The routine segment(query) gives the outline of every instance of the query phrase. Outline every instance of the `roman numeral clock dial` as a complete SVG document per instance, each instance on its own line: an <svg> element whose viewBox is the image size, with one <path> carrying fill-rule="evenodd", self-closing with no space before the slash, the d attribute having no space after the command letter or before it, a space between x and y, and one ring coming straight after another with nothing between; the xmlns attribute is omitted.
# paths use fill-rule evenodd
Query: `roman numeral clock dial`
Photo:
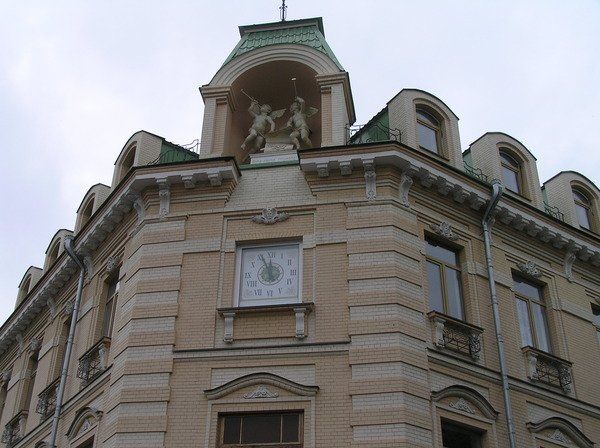
<svg viewBox="0 0 600 448"><path fill-rule="evenodd" d="M295 302L299 301L299 270L299 244L279 245L241 248L241 253L239 295L239 306L246 306Z"/></svg>

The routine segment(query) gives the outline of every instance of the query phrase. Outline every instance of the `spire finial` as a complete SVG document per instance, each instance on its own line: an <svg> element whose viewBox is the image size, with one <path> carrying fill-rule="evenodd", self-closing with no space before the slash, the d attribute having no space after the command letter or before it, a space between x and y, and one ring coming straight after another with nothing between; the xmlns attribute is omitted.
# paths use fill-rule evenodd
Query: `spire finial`
<svg viewBox="0 0 600 448"><path fill-rule="evenodd" d="M285 5L286 0L282 0L282 5L279 7L280 11L280 17L282 22L286 21L287 6Z"/></svg>

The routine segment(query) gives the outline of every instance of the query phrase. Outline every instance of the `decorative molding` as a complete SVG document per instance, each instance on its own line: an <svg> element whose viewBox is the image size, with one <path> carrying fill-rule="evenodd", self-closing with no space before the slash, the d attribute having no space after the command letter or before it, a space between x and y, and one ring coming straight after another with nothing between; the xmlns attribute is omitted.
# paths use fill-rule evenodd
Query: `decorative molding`
<svg viewBox="0 0 600 448"><path fill-rule="evenodd" d="M346 176L351 174L352 172L352 166L351 161L347 160L339 162L340 172L342 176Z"/></svg>
<svg viewBox="0 0 600 448"><path fill-rule="evenodd" d="M41 348L42 344L42 339L40 338L32 338L29 343L28 348L29 352L33 354L34 354L38 353Z"/></svg>
<svg viewBox="0 0 600 448"><path fill-rule="evenodd" d="M255 385L265 387L269 385L288 391L300 396L315 396L319 390L319 386L311 386L301 384L275 374L264 372L259 372L243 376L230 381L220 386L211 389L203 390L207 399L212 400L220 398L230 394L238 390Z"/></svg>
<svg viewBox="0 0 600 448"><path fill-rule="evenodd" d="M136 212L137 218L137 222L138 224L142 222L145 218L146 213L145 209L145 205L144 201L142 197L138 192L134 196L134 200L132 204L133 207Z"/></svg>
<svg viewBox="0 0 600 448"><path fill-rule="evenodd" d="M310 309L305 307L297 307L293 309L295 316L295 337L298 339L303 339L307 336L305 328L305 317L310 311Z"/></svg>
<svg viewBox="0 0 600 448"><path fill-rule="evenodd" d="M12 370L8 369L6 369L0 373L0 387L6 387L8 384L12 376Z"/></svg>
<svg viewBox="0 0 600 448"><path fill-rule="evenodd" d="M193 175L185 175L187 176L182 176L182 180L186 189L191 189L195 187L196 185L196 183Z"/></svg>
<svg viewBox="0 0 600 448"><path fill-rule="evenodd" d="M453 385L439 391L433 392L431 395L433 401L438 402L443 399L448 398L455 397L459 399L464 399L468 404L472 405L485 417L492 420L496 420L499 414L493 407L485 397L473 389L462 385Z"/></svg>
<svg viewBox="0 0 600 448"><path fill-rule="evenodd" d="M287 220L290 216L285 212L278 212L276 208L264 208L261 214L253 216L251 220L256 223L270 225Z"/></svg>
<svg viewBox="0 0 600 448"><path fill-rule="evenodd" d="M329 170L327 162L322 164L317 164L316 168L318 177L323 178L328 177L329 175Z"/></svg>
<svg viewBox="0 0 600 448"><path fill-rule="evenodd" d="M528 262L522 263L517 264L517 266L522 273L531 277L537 278L541 277L542 274L535 262L534 262L530 260Z"/></svg>
<svg viewBox="0 0 600 448"><path fill-rule="evenodd" d="M459 237L454 234L452 227L447 221L442 221L439 225L431 224L430 229L440 236L448 240L452 241L456 241Z"/></svg>
<svg viewBox="0 0 600 448"><path fill-rule="evenodd" d="M471 414L475 414L475 410L472 409L464 398L460 397L456 402L453 402L449 404L450 407L454 409L466 412Z"/></svg>
<svg viewBox="0 0 600 448"><path fill-rule="evenodd" d="M222 177L220 173L221 172L209 172L208 175L208 179L211 186L221 186L222 184Z"/></svg>
<svg viewBox="0 0 600 448"><path fill-rule="evenodd" d="M92 257L89 253L83 257L83 261L85 268L86 273L86 277L89 279L93 276L94 272L94 266Z"/></svg>
<svg viewBox="0 0 600 448"><path fill-rule="evenodd" d="M107 258L107 259L105 267L107 273L111 274L115 272L119 266L121 261L121 256L117 255L112 255Z"/></svg>
<svg viewBox="0 0 600 448"><path fill-rule="evenodd" d="M558 428L548 437L551 439L559 441L559 442L567 444L571 442L570 441Z"/></svg>
<svg viewBox="0 0 600 448"><path fill-rule="evenodd" d="M560 417L551 417L537 423L528 422L526 425L530 432L537 433L550 429L556 430L550 435L549 439L556 440L565 443L573 443L580 448L593 448L594 444L581 430L572 423ZM560 438L563 437L567 437L571 440L564 442ZM556 434L558 430L561 434Z"/></svg>
<svg viewBox="0 0 600 448"><path fill-rule="evenodd" d="M159 218L164 219L169 214L170 208L170 188L169 183L167 178L160 178L156 180L159 190L160 205L159 208Z"/></svg>
<svg viewBox="0 0 600 448"><path fill-rule="evenodd" d="M23 352L25 348L24 343L24 339L22 333L18 333L15 337L18 346L18 350L19 354L23 353Z"/></svg>
<svg viewBox="0 0 600 448"><path fill-rule="evenodd" d="M223 341L227 343L232 343L234 339L233 328L233 324L236 312L223 312L222 314L224 318L224 332Z"/></svg>
<svg viewBox="0 0 600 448"><path fill-rule="evenodd" d="M401 203L406 207L410 209L409 195L409 191L414 182L412 178L405 172L403 172L400 179L399 188L399 195Z"/></svg>
<svg viewBox="0 0 600 448"><path fill-rule="evenodd" d="M253 399L276 398L280 395L276 392L272 392L263 385L259 385L253 392L246 393L242 398L249 399Z"/></svg>
<svg viewBox="0 0 600 448"><path fill-rule="evenodd" d="M372 159L363 160L363 164L365 183L365 191L366 199L370 201L375 200L377 195L376 182L376 173L374 165L374 161Z"/></svg>
<svg viewBox="0 0 600 448"><path fill-rule="evenodd" d="M63 316L68 317L72 315L75 303L75 299L69 299L65 304L62 310L62 312Z"/></svg>
<svg viewBox="0 0 600 448"><path fill-rule="evenodd" d="M573 250L568 250L565 255L564 262L564 272L569 282L573 282L574 280L572 269L574 262L576 259L576 252Z"/></svg>
<svg viewBox="0 0 600 448"><path fill-rule="evenodd" d="M92 427L98 423L102 417L102 411L92 407L85 407L77 412L66 434L68 439L72 440L85 432L89 431Z"/></svg>
<svg viewBox="0 0 600 448"><path fill-rule="evenodd" d="M46 301L47 306L48 306L51 318L54 319L56 316L58 312L57 306L53 298L52 297L48 297Z"/></svg>

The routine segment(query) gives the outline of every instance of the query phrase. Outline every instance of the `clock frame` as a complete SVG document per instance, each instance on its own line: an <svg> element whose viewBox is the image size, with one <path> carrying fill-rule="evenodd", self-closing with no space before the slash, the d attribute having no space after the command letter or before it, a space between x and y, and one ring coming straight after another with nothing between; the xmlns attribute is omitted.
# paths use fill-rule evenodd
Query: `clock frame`
<svg viewBox="0 0 600 448"><path fill-rule="evenodd" d="M236 248L236 257L234 299L234 306L240 307L261 306L298 303L302 302L302 243L295 241L249 245L241 245Z"/></svg>

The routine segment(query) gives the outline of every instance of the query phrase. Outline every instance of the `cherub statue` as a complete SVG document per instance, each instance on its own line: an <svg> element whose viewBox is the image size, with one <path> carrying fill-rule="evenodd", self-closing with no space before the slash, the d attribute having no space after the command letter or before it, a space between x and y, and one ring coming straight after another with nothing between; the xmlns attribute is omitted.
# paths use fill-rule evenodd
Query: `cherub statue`
<svg viewBox="0 0 600 448"><path fill-rule="evenodd" d="M305 100L297 96L296 96L290 107L291 116L286 124L286 128L291 128L292 130L290 137L294 145L295 149L300 149L301 145L300 144L299 137L305 145L312 148L312 143L310 139L310 135L311 131L306 120L310 117L318 112L318 109L313 107L309 107L307 112L305 112Z"/></svg>
<svg viewBox="0 0 600 448"><path fill-rule="evenodd" d="M253 118L253 122L249 130L249 134L245 139L241 146L244 151L247 145L252 144L254 150L258 150L262 148L265 142L265 134L274 132L275 128L275 124L274 119L281 117L284 113L285 109L278 110L273 112L271 106L267 104L260 105L260 103L255 99L247 95L251 100L251 104L248 111Z"/></svg>

